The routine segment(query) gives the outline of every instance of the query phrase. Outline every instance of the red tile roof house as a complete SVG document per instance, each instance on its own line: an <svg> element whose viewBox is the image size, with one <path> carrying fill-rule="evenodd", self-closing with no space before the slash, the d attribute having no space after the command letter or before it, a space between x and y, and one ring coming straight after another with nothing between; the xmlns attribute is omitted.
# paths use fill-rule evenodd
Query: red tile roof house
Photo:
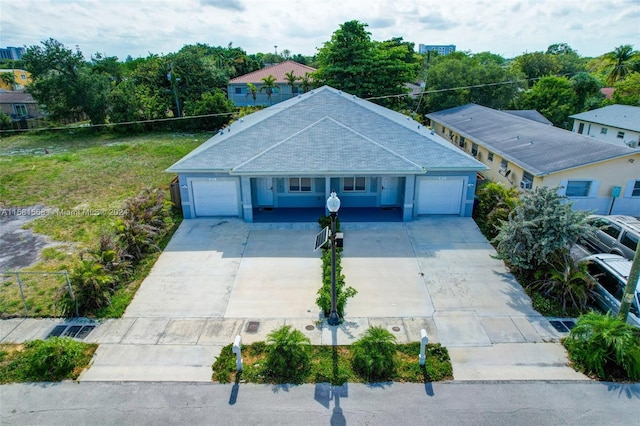
<svg viewBox="0 0 640 426"><path fill-rule="evenodd" d="M227 88L228 94L228 98L234 102L236 106L251 106L255 104L251 93L248 87L247 83L253 83L258 90L256 96L255 105L271 105L286 100L303 93L300 81L296 82L294 89L287 82L285 74L292 72L297 77L303 77L307 74L313 73L316 69L298 63L293 61L287 61L247 74L237 77L229 81ZM262 79L270 75L275 76L275 83L277 87L273 92L269 100L265 90L259 91L264 84Z"/></svg>

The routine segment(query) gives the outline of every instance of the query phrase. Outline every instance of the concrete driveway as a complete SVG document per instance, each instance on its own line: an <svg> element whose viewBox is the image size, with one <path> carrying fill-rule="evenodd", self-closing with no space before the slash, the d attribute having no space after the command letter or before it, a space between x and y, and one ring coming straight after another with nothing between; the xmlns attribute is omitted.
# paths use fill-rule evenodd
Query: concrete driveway
<svg viewBox="0 0 640 426"><path fill-rule="evenodd" d="M454 366L454 377L459 380L524 379L585 379L566 365L566 352L557 341L560 336L547 321L531 308L529 299L501 261L491 258L496 253L470 218L450 217L428 217L409 223L343 223L345 242L342 264L346 283L359 291L348 303L344 323L338 328L326 327L315 304L316 293L321 283L320 253L313 251L314 238L318 230L317 224L246 224L237 219L205 219L185 220L141 286L122 319L109 322L98 328L88 339L101 343L93 367L83 375L82 380L199 380L210 381L210 365L222 346L233 341L236 334L241 334L245 343L264 339L267 333L287 323L305 333L314 344L350 344L371 326L382 326L394 333L400 342L420 340L420 329L426 329L431 342L439 342L448 347Z"/></svg>

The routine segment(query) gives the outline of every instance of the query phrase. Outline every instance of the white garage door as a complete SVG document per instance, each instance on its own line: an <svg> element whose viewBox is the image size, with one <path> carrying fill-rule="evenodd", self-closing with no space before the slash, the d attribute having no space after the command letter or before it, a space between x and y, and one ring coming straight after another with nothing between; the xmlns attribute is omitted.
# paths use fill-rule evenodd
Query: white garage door
<svg viewBox="0 0 640 426"><path fill-rule="evenodd" d="M211 216L239 216L237 179L221 179L195 179L191 181L194 208L196 217Z"/></svg>
<svg viewBox="0 0 640 426"><path fill-rule="evenodd" d="M430 179L420 179L418 199L417 214L460 214L462 201L464 178Z"/></svg>

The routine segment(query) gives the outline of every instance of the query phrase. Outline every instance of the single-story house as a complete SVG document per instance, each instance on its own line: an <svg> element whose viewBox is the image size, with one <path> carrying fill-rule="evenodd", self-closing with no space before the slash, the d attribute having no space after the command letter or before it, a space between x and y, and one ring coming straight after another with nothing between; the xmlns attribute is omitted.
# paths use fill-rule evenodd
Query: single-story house
<svg viewBox="0 0 640 426"><path fill-rule="evenodd" d="M625 105L610 105L605 107L589 111L583 112L569 117L574 119L573 131L582 134L614 144L636 148L640 145L640 107Z"/></svg>
<svg viewBox="0 0 640 426"><path fill-rule="evenodd" d="M286 79L286 74L293 72L294 76L301 78L316 71L315 69L293 61L286 61L272 66L243 75L230 80L227 87L228 97L231 100L238 106L254 106L254 100L247 84L250 83L254 84L258 90L256 96L255 105L271 105L304 93L299 80L292 88ZM272 75L275 79L275 87L269 99L265 90L259 91L264 85L262 79Z"/></svg>
<svg viewBox="0 0 640 426"><path fill-rule="evenodd" d="M451 144L472 155L490 168L481 175L490 180L526 190L540 186L558 187L561 194L567 196L576 209L592 210L601 214L623 214L640 216L640 149L618 146L576 133L475 104L474 103L426 115L434 130L449 140Z"/></svg>
<svg viewBox="0 0 640 426"><path fill-rule="evenodd" d="M437 214L470 216L472 212L477 173L487 168L471 156L458 150L426 127L404 115L330 87L324 86L239 119L171 166L168 171L178 175L182 207L185 218L216 216L236 216L252 223L255 214L263 210L292 213L291 220L296 222L295 211L302 209L314 209L318 217L325 213L326 201L332 191L336 191L342 202L341 211L351 208L369 210L396 209L401 212L400 220L409 221L416 216Z"/></svg>
<svg viewBox="0 0 640 426"><path fill-rule="evenodd" d="M39 107L32 95L22 90L8 91L0 90L0 110L11 117L15 121L31 118L43 117L46 114Z"/></svg>

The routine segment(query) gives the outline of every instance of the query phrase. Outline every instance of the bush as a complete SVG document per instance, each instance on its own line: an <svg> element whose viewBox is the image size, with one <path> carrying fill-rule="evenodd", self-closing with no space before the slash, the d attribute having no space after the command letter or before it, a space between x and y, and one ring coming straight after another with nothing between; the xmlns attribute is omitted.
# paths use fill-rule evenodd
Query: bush
<svg viewBox="0 0 640 426"><path fill-rule="evenodd" d="M97 345L92 345L66 338L56 338L45 340L38 340L25 343L23 352L17 353L14 359L0 369L0 383L16 382L59 381L65 379L75 379L84 367L88 365Z"/></svg>
<svg viewBox="0 0 640 426"><path fill-rule="evenodd" d="M105 270L103 266L94 260L81 260L79 265L72 270L69 277L74 294L77 301L80 315L91 313L97 309L107 306L111 303L111 296L114 290L115 278L112 274ZM66 316L71 316L74 312L67 312L72 307L75 311L75 303L62 303L62 307L66 310L62 313Z"/></svg>
<svg viewBox="0 0 640 426"><path fill-rule="evenodd" d="M331 229L331 216L322 216L318 219L318 223L320 226L322 230L326 227L328 227L330 231ZM340 232L340 221L338 217L336 217L336 232Z"/></svg>
<svg viewBox="0 0 640 426"><path fill-rule="evenodd" d="M125 214L116 221L115 226L117 236L126 254L135 262L140 261L145 254L159 250L157 243L162 239L172 224L171 211L171 203L166 200L166 194L158 189L146 189L136 196L125 201L123 210Z"/></svg>
<svg viewBox="0 0 640 426"><path fill-rule="evenodd" d="M326 318L329 316L331 308L331 258L332 254L330 250L324 250L322 256L323 280L323 286L317 291L318 297L316 300L316 304L323 312ZM341 250L336 250L336 309L341 319L344 315L344 311L348 299L355 296L358 292L352 287L345 287L345 278L342 274L341 259L340 254Z"/></svg>
<svg viewBox="0 0 640 426"><path fill-rule="evenodd" d="M365 379L371 381L387 380L394 376L395 370L396 339L394 335L380 327L370 327L362 337L352 345L353 357L353 369Z"/></svg>
<svg viewBox="0 0 640 426"><path fill-rule="evenodd" d="M594 290L595 281L588 273L586 263L577 263L567 254L563 267L552 267L546 270L540 270L535 273L537 280L532 283L531 287L535 290L541 291L544 295L559 301L562 307L562 314L564 315L570 310L586 311L588 303L592 298Z"/></svg>
<svg viewBox="0 0 640 426"><path fill-rule="evenodd" d="M502 222L497 236L493 241L496 245L499 258L507 261L510 266L524 270L534 271L538 269L544 269L554 265L561 264L570 249L579 239L592 232L592 227L585 221L589 213L585 211L573 210L572 204L566 201L565 197L558 195L558 188L539 187L524 193L521 197L520 202L510 214L507 222Z"/></svg>
<svg viewBox="0 0 640 426"><path fill-rule="evenodd" d="M287 325L273 331L267 335L267 355L265 369L266 374L275 380L281 380L290 383L303 383L308 375L310 370L310 340L298 330L293 329Z"/></svg>
<svg viewBox="0 0 640 426"><path fill-rule="evenodd" d="M477 204L473 212L473 217L482 233L490 240L497 236L500 224L508 219L510 212L514 209L518 202L518 191L514 188L509 188L500 183L491 182L487 182L478 188L476 195Z"/></svg>
<svg viewBox="0 0 640 426"><path fill-rule="evenodd" d="M579 369L588 374L595 374L600 380L613 380L617 379L639 381L640 377L640 329L634 327L611 315L592 312L579 317L576 325L571 331L569 337L564 340L564 344L568 351L571 359Z"/></svg>

